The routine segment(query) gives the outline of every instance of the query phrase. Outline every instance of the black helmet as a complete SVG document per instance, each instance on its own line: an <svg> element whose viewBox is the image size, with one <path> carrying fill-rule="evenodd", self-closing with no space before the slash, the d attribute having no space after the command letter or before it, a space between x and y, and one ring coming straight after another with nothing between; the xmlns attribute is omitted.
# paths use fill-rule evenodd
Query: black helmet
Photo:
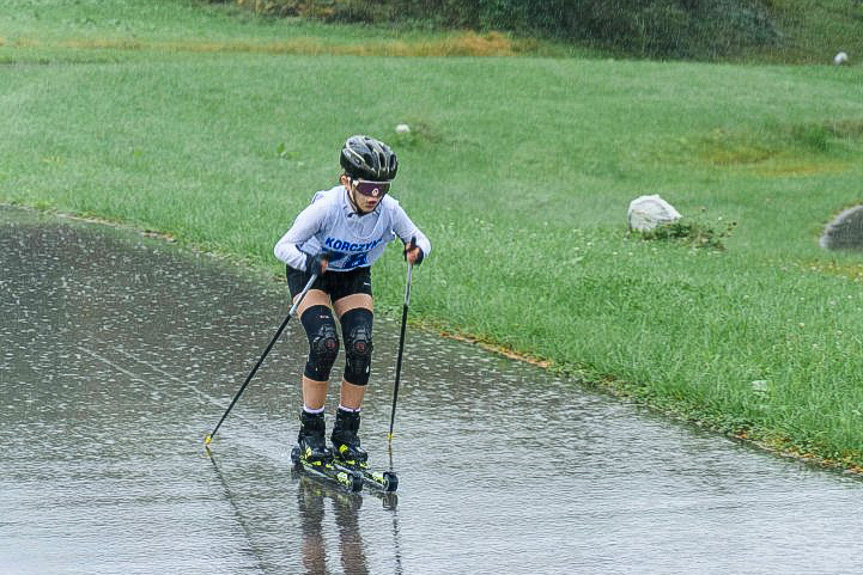
<svg viewBox="0 0 863 575"><path fill-rule="evenodd" d="M353 178L360 178L375 181L388 181L393 179L396 175L398 167L397 155L384 143L376 139L362 135L356 135L349 138L345 143L340 155L340 163L346 174Z"/></svg>

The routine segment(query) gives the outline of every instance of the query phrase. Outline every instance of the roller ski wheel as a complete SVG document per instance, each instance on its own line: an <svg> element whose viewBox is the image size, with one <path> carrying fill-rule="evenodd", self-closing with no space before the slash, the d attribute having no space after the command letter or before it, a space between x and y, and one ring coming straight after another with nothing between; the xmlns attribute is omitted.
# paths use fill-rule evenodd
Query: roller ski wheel
<svg viewBox="0 0 863 575"><path fill-rule="evenodd" d="M349 474L350 485L346 485L350 491L355 493L362 491L364 484L363 478L355 474Z"/></svg>
<svg viewBox="0 0 863 575"><path fill-rule="evenodd" d="M398 478L396 474L392 472L387 471L382 474L385 481L385 485L384 490L387 492L395 492L398 487Z"/></svg>

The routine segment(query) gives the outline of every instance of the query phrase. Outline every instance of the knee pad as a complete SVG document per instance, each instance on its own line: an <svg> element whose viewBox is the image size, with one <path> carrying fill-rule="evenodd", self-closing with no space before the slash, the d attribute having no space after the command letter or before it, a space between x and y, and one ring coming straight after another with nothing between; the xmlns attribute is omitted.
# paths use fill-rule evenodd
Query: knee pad
<svg viewBox="0 0 863 575"><path fill-rule="evenodd" d="M341 317L342 333L345 339L346 361L344 376L346 381L355 385L366 385L369 379L373 346L372 337L373 314L370 310L363 308L357 308L347 312Z"/></svg>
<svg viewBox="0 0 863 575"><path fill-rule="evenodd" d="M336 331L334 318L329 308L322 305L309 307L303 314L301 320L306 332L309 342L309 355L305 368L304 375L310 379L317 381L328 381L331 369L337 357L339 349L339 342Z"/></svg>

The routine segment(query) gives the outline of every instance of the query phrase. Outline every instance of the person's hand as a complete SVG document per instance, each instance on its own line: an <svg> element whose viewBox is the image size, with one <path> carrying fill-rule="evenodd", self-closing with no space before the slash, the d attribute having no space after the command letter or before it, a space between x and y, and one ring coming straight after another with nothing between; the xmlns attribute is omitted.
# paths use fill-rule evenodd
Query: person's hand
<svg viewBox="0 0 863 575"><path fill-rule="evenodd" d="M421 264L424 258L424 253L420 247L416 243L416 238L413 237L410 243L405 245L404 254L405 260L412 265L417 265Z"/></svg>
<svg viewBox="0 0 863 575"><path fill-rule="evenodd" d="M308 254L306 258L306 271L319 276L324 274L327 268L330 256L328 252L320 252L315 255Z"/></svg>

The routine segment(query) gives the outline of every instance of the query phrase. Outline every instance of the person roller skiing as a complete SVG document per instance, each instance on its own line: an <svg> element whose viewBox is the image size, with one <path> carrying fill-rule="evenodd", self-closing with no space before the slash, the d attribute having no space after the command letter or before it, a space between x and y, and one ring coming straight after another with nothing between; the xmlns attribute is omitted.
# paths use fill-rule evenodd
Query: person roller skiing
<svg viewBox="0 0 863 575"><path fill-rule="evenodd" d="M430 240L412 221L396 199L389 195L391 183L398 171L397 155L386 144L369 136L356 135L347 139L340 152L340 184L328 190L315 193L310 204L298 215L290 228L275 245L274 253L286 266L286 280L294 302L315 271L319 275L296 310L309 341L309 351L302 377L303 406L300 416L298 443L300 457L312 462L326 462L336 457L346 461L365 462L368 458L358 435L361 409L370 374L373 345L373 298L370 268L382 254L386 245L397 237L404 243L404 257L410 263L418 266L431 251ZM324 414L331 370L339 353L336 319L339 323L345 350L345 362L341 383L340 398L331 435L332 451L327 446Z"/></svg>

